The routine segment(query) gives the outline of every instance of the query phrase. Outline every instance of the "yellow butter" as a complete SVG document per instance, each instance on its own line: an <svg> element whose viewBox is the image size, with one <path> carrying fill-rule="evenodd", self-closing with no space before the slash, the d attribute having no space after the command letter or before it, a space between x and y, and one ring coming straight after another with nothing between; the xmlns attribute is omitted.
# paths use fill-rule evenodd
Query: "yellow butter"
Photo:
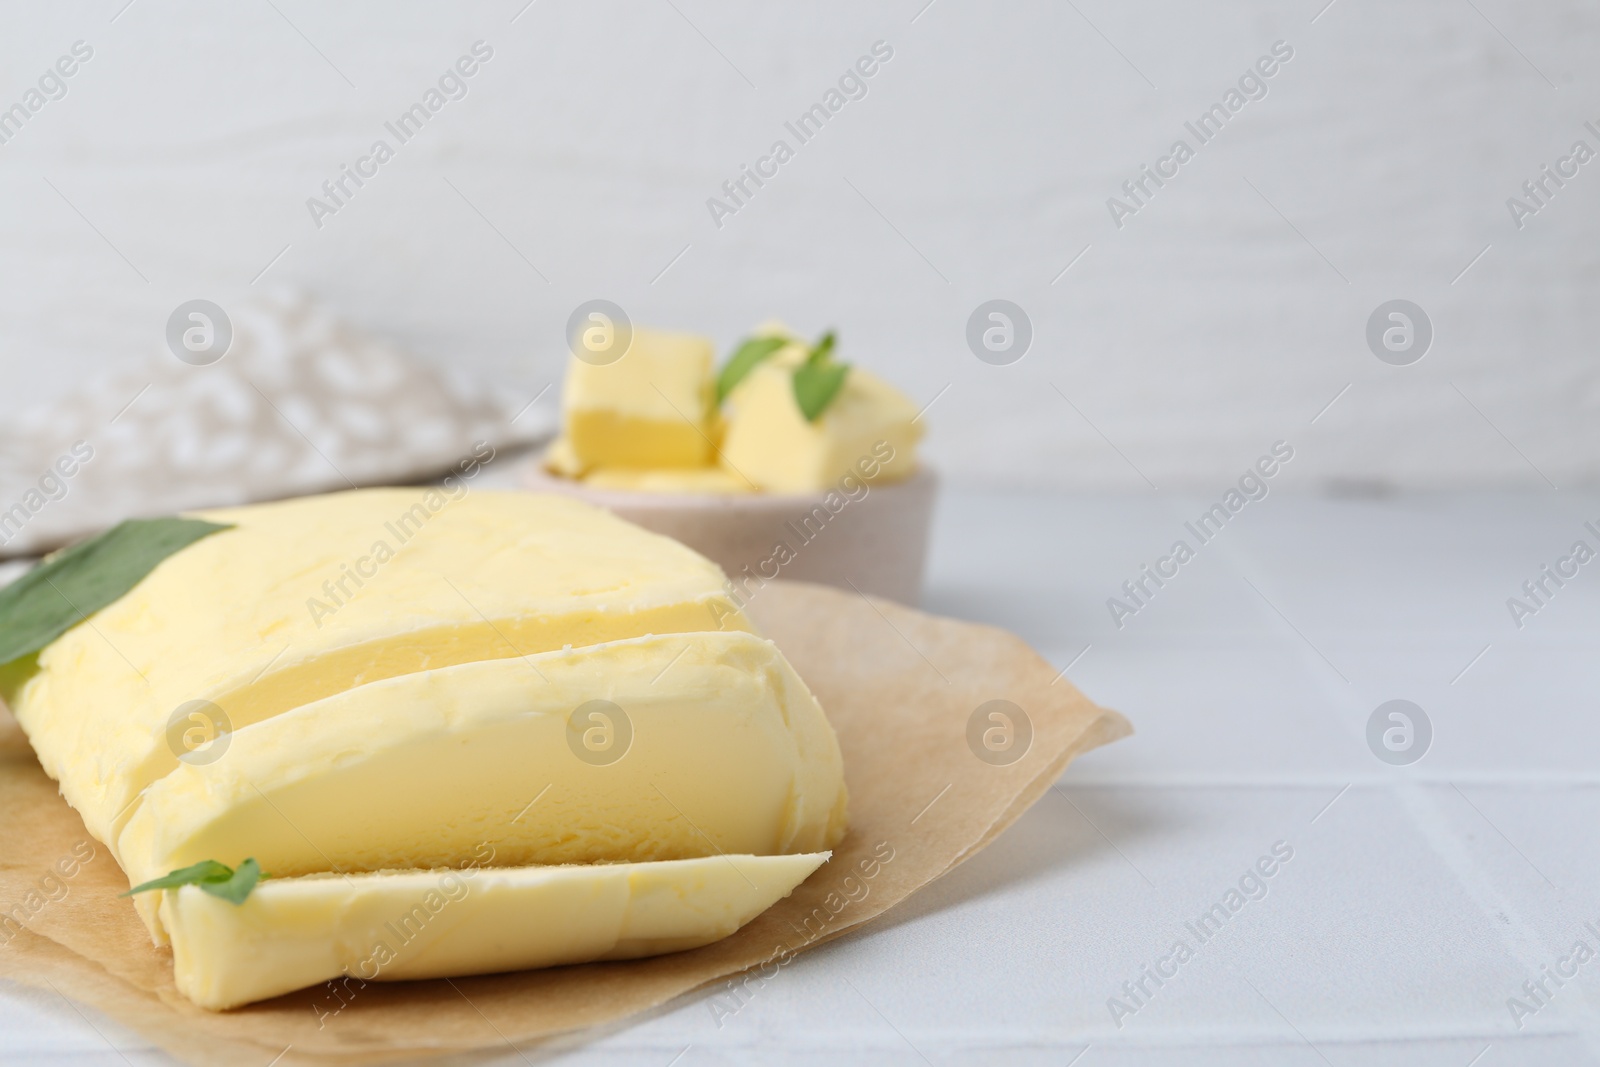
<svg viewBox="0 0 1600 1067"><path fill-rule="evenodd" d="M579 460L569 440L563 436L558 436L547 447L542 458L542 464L547 471L562 477L577 479L582 477L589 468Z"/></svg>
<svg viewBox="0 0 1600 1067"><path fill-rule="evenodd" d="M562 435L553 440L543 453L542 466L550 473L564 478L581 481L594 489L626 492L723 494L756 492L756 487L728 468L717 466L689 467L592 467L579 461L570 441Z"/></svg>
<svg viewBox="0 0 1600 1067"><path fill-rule="evenodd" d="M362 684L456 664L511 658L655 633L750 628L726 595L720 570L683 546L569 498L477 490L366 490L200 514L237 527L209 536L166 559L130 592L41 651L37 671L6 698L43 764L93 835L113 846L144 789L176 768L185 729L201 731L214 713L192 701L210 701L220 708L235 731Z"/></svg>
<svg viewBox="0 0 1600 1067"><path fill-rule="evenodd" d="M838 394L815 422L807 422L793 395L793 374L806 352L798 343L780 351L752 371L729 395L720 462L764 491L786 493L813 493L835 488L846 475L873 482L892 482L908 477L915 469L915 448L923 433L916 408L909 398L870 372L853 365Z"/></svg>
<svg viewBox="0 0 1600 1067"><path fill-rule="evenodd" d="M563 434L570 450L571 465L583 469L594 467L705 467L714 462L714 420L711 370L715 350L710 338L635 327L629 348L620 359L601 366L571 357L563 390Z"/></svg>
<svg viewBox="0 0 1600 1067"><path fill-rule="evenodd" d="M47 771L136 884L206 859L236 867L249 856L270 874L240 907L188 887L133 898L157 942L172 944L178 988L204 1007L232 1007L344 974L381 980L465 974L675 951L723 938L801 882L844 834L847 799L838 744L821 708L775 646L751 632L715 566L682 546L567 498L455 489L368 490L201 514L232 526L174 553L120 599L47 646L6 695ZM397 930L393 956L373 965L375 935ZM184 733L221 724L223 733L192 752ZM453 897L428 881L447 876L474 888Z"/></svg>
<svg viewBox="0 0 1600 1067"><path fill-rule="evenodd" d="M586 472L581 481L588 486L601 490L652 493L718 494L738 494L755 492L757 488L733 471L722 467L667 469L597 468Z"/></svg>
<svg viewBox="0 0 1600 1067"><path fill-rule="evenodd" d="M820 707L774 645L746 632L647 637L520 658L475 662L381 681L346 691L239 730L220 760L182 764L151 786L118 841L120 861L134 884L210 858L234 867L250 856L275 876L451 865L489 843L500 865L666 860L717 854L811 852L833 847L844 832L846 796L838 743Z"/></svg>
<svg viewBox="0 0 1600 1067"><path fill-rule="evenodd" d="M359 998L363 982L448 977L602 960L629 959L702 946L731 934L788 893L827 859L827 852L784 856L727 855L651 863L393 872L262 881L242 905L234 905L191 886L158 892L162 923L171 931L176 983L180 992L204 1008L225 1009L339 978L320 1015Z"/></svg>

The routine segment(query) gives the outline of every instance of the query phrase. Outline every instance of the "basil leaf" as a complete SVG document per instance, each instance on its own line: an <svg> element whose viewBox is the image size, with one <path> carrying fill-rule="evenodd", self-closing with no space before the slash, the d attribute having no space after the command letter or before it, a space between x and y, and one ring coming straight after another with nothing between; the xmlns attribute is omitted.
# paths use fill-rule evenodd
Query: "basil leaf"
<svg viewBox="0 0 1600 1067"><path fill-rule="evenodd" d="M205 860L191 866L173 871L167 875L142 883L119 895L126 896L158 889L170 889L188 885L197 885L203 891L237 905L243 902L263 876L256 859L248 858L235 870L215 860Z"/></svg>
<svg viewBox="0 0 1600 1067"><path fill-rule="evenodd" d="M808 361L796 369L793 379L794 395L798 406L808 422L815 422L833 400L842 387L850 369L849 365L828 361Z"/></svg>
<svg viewBox="0 0 1600 1067"><path fill-rule="evenodd" d="M0 591L0 665L43 649L77 623L125 595L162 561L197 540L231 526L190 519L169 517L125 521L107 531L59 552Z"/></svg>
<svg viewBox="0 0 1600 1067"><path fill-rule="evenodd" d="M824 363L831 359L836 340L834 332L830 330L821 337L808 355L807 362L813 364Z"/></svg>
<svg viewBox="0 0 1600 1067"><path fill-rule="evenodd" d="M205 880L199 883L200 890L236 905L242 904L263 876L259 866L255 858L246 858L226 881Z"/></svg>
<svg viewBox="0 0 1600 1067"><path fill-rule="evenodd" d="M175 888L189 884L196 884L207 879L224 880L232 877L234 870L214 860L206 860L188 867L172 871L167 875L146 882L132 888L118 896L126 896L157 889Z"/></svg>
<svg viewBox="0 0 1600 1067"><path fill-rule="evenodd" d="M805 361L794 373L793 388L797 405L808 422L815 422L834 399L844 384L849 371L849 365L833 361L832 354L836 344L836 334L830 329L812 347Z"/></svg>
<svg viewBox="0 0 1600 1067"><path fill-rule="evenodd" d="M789 338L779 337L746 338L734 353L719 374L716 384L716 401L719 406L737 385L759 364L790 343Z"/></svg>

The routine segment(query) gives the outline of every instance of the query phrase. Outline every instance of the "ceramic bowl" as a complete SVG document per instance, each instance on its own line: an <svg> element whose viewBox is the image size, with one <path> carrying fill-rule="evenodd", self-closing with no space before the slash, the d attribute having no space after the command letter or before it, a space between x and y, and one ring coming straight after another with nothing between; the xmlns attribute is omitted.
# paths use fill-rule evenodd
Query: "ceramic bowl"
<svg viewBox="0 0 1600 1067"><path fill-rule="evenodd" d="M920 599L937 478L926 466L901 482L857 488L854 500L840 492L808 494L697 494L596 489L548 473L536 457L523 468L521 483L525 489L574 496L607 509L640 526L682 542L722 566L740 597L749 598L769 579L807 580L879 596L915 607Z"/></svg>

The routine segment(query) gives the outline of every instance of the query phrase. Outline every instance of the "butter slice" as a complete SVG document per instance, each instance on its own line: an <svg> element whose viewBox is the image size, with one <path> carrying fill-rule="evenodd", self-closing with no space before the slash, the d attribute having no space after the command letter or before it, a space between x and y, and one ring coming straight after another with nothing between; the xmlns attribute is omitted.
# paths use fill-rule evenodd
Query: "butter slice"
<svg viewBox="0 0 1600 1067"><path fill-rule="evenodd" d="M519 658L471 663L375 682L324 699L239 730L221 760L182 764L150 788L119 839L119 857L133 884L209 858L233 866L250 856L275 876L451 865L489 844L499 865L669 860L727 853L813 852L832 847L844 833L846 797L839 746L822 710L774 644L746 632L665 635Z"/></svg>
<svg viewBox="0 0 1600 1067"><path fill-rule="evenodd" d="M574 464L580 468L601 467L663 468L711 466L713 459L714 418L712 372L714 345L708 337L634 327L631 345L618 361L598 366L572 356L562 392L564 433Z"/></svg>
<svg viewBox="0 0 1600 1067"><path fill-rule="evenodd" d="M454 489L365 490L198 514L237 526L198 541L164 560L133 590L41 651L36 672L5 697L47 771L93 835L117 850L118 831L129 820L143 790L179 766L168 723L189 701L217 704L240 735L253 724L363 684L457 664L525 656L644 635L751 628L723 589L723 575L713 564L676 542L644 531L599 509L568 498L470 489L462 483Z"/></svg>
<svg viewBox="0 0 1600 1067"><path fill-rule="evenodd" d="M923 433L916 408L909 398L870 372L853 365L839 393L814 423L806 421L793 395L793 374L806 352L798 343L778 352L751 372L732 392L720 457L723 464L764 491L786 493L813 493L835 488L847 474L868 482L893 482L909 476L916 469L915 448Z"/></svg>
<svg viewBox="0 0 1600 1067"><path fill-rule="evenodd" d="M264 880L240 906L209 895L194 886L159 891L161 920L172 935L175 979L179 991L202 1007L221 1010L350 975L328 999L330 1009L359 994L363 982L450 977L592 961L629 959L698 947L729 935L790 892L828 858L828 853L779 856L728 855L651 863L393 872Z"/></svg>

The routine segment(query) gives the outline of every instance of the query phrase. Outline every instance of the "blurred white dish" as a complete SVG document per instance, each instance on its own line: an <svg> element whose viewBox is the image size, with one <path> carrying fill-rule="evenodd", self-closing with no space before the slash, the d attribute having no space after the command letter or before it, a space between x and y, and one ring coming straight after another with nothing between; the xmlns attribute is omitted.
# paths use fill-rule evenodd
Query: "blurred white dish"
<svg viewBox="0 0 1600 1067"><path fill-rule="evenodd" d="M549 473L534 456L522 468L522 485L529 490L571 495L608 509L631 522L684 543L720 565L742 599L752 598L766 581L779 578L821 583L916 605L920 599L937 478L926 466L903 481L877 485L860 484L853 497L837 490L808 494L639 492L596 488Z"/></svg>

